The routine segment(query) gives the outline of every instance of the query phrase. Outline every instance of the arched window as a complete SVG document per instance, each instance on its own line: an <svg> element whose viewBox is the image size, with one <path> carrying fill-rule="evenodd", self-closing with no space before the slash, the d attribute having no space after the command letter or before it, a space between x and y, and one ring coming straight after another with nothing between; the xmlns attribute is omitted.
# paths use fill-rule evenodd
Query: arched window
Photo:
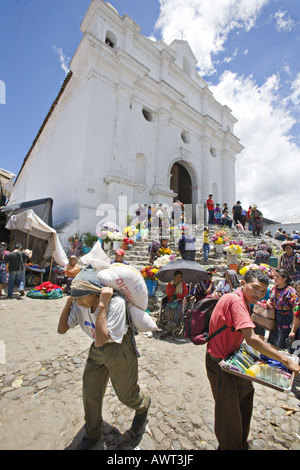
<svg viewBox="0 0 300 470"><path fill-rule="evenodd" d="M139 153L136 157L135 168L135 182L139 184L146 184L147 163L147 162L146 158L144 154Z"/></svg>
<svg viewBox="0 0 300 470"><path fill-rule="evenodd" d="M117 39L115 35L111 31L107 31L106 33L105 40L105 44L106 44L110 47L114 49L118 48L117 47Z"/></svg>

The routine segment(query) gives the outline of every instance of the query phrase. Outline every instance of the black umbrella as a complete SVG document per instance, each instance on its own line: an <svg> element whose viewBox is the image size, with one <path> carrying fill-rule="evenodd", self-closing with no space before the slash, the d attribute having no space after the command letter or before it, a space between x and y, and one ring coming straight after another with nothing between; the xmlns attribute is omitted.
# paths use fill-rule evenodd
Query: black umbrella
<svg viewBox="0 0 300 470"><path fill-rule="evenodd" d="M176 270L180 270L183 275L182 280L186 283L196 283L200 282L209 278L209 275L203 267L195 262L181 259L179 260L174 260L169 262L158 271L155 276L158 279L162 282L171 282L174 278L174 274Z"/></svg>

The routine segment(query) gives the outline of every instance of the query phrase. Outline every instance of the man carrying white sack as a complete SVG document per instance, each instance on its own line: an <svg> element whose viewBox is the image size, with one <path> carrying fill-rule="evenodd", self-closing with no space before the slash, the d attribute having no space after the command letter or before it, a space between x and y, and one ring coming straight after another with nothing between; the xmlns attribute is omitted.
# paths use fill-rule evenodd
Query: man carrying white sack
<svg viewBox="0 0 300 470"><path fill-rule="evenodd" d="M58 333L65 334L69 329L79 325L85 333L93 339L83 376L83 400L85 415L85 436L77 448L79 450L86 450L94 446L102 434L102 405L109 378L120 401L130 408L136 411L130 430L136 434L140 434L145 423L151 399L141 391L138 382L138 355L132 331L128 323L129 319L126 315L126 303L123 297L115 293L111 287L104 287L99 283L96 273L90 264L78 274L72 283L71 293L61 314L58 327Z"/></svg>

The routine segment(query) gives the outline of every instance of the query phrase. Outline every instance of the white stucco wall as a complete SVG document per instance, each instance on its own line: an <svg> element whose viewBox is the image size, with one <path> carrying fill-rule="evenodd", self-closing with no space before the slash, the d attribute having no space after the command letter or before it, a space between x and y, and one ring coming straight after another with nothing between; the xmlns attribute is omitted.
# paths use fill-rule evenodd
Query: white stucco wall
<svg viewBox="0 0 300 470"><path fill-rule="evenodd" d="M233 126L236 121L229 108L218 103L203 80L196 72L196 60L187 41L174 41L171 45L146 39L140 33L140 27L126 15L122 18L102 0L93 0L81 26L83 38L70 64L73 75L20 174L13 190L11 203L47 197L54 199L53 214L55 224L72 221L68 226L79 232L90 231L95 234L97 224L102 216L98 206L110 205L117 209L120 196L127 197L128 206L134 203L165 203L171 205L174 195L170 189L170 173L173 163L181 163L189 172L192 182L193 205L204 204L209 193L216 190L218 202L227 202L230 208L235 201L235 157L243 148L233 133ZM144 117L142 110L150 112L152 117L151 122ZM108 36L114 43L112 48L104 41ZM187 137L185 143L182 138L183 131Z"/></svg>

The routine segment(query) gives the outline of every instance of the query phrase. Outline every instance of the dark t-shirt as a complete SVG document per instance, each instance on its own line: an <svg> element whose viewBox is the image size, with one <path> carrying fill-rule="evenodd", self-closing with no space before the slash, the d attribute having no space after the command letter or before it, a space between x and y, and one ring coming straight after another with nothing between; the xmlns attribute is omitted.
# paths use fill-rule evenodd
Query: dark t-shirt
<svg viewBox="0 0 300 470"><path fill-rule="evenodd" d="M9 272L16 271L20 271L24 269L24 261L28 260L29 256L23 252L19 251L15 251L6 256L5 261L7 263L9 263Z"/></svg>
<svg viewBox="0 0 300 470"><path fill-rule="evenodd" d="M236 217L241 215L242 210L242 206L240 205L234 205L232 210L234 211L234 216L236 216Z"/></svg>

